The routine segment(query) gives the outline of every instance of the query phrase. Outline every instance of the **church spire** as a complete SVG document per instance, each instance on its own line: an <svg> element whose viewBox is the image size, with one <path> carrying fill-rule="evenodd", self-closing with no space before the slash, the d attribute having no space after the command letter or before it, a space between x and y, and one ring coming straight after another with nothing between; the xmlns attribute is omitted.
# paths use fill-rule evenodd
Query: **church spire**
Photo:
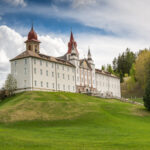
<svg viewBox="0 0 150 150"><path fill-rule="evenodd" d="M74 39L73 34L71 29L70 41L74 42Z"/></svg>
<svg viewBox="0 0 150 150"><path fill-rule="evenodd" d="M66 53L71 54L72 50L72 47L74 47L75 51L77 54L78 56L77 44L74 39L74 37L72 31L71 29L70 40L68 43L68 52Z"/></svg>
<svg viewBox="0 0 150 150"><path fill-rule="evenodd" d="M90 49L88 46L88 60L92 60Z"/></svg>

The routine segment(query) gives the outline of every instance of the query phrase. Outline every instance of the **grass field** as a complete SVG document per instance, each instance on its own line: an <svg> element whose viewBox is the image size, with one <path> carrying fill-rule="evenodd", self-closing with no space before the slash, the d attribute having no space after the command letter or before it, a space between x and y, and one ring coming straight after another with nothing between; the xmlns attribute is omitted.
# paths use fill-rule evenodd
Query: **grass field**
<svg viewBox="0 0 150 150"><path fill-rule="evenodd" d="M80 94L66 93L31 92L30 92L24 92L12 97L7 99L0 103L0 150L150 150L150 113L147 112L142 105L137 105L126 103L121 102L117 100L109 99L102 99L88 96Z"/></svg>

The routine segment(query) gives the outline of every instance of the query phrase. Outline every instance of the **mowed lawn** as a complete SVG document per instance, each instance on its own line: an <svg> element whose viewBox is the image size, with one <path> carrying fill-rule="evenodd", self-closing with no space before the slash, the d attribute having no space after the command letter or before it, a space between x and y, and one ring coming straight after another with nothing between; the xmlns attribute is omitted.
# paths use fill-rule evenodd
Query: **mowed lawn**
<svg viewBox="0 0 150 150"><path fill-rule="evenodd" d="M0 150L150 150L150 113L145 110L143 106L120 102L119 100L109 99L102 99L81 94L77 94L60 92L24 92L7 99L0 103Z"/></svg>

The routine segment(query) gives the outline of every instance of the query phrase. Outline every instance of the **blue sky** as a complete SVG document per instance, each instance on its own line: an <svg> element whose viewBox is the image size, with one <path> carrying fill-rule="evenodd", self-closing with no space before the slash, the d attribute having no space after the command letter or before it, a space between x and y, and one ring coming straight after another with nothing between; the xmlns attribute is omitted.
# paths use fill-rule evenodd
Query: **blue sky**
<svg viewBox="0 0 150 150"><path fill-rule="evenodd" d="M64 17L60 14L64 11L68 9L70 12L71 8L74 11L78 11L78 9L72 7L72 1L70 0L64 0L66 1L60 0L24 0L24 3L20 3L23 1L16 0L16 4L15 2L13 3L9 1L11 0L1 0L0 3L0 12L2 19L0 23L0 26L4 24L16 30L22 34L22 35L26 35L28 33L24 33L20 28L27 28L29 29L32 23L33 22L37 32L42 34L46 34L50 32L61 33L66 34L70 34L71 27L75 33L87 32L86 33L90 32L97 34L112 35L116 34L110 31L106 31L105 29L87 25L82 23L76 19L70 16L68 17ZM56 10L60 10L60 12L58 11ZM79 15L78 13L77 16Z"/></svg>
<svg viewBox="0 0 150 150"><path fill-rule="evenodd" d="M80 58L86 57L87 53L88 47L90 47L93 59L95 63L97 68L101 68L101 65L111 64L114 57L118 56L120 52L121 54L127 47L136 53L139 49L150 48L150 10L149 8L150 4L150 0L128 0L124 1L118 0L0 0L0 87L2 84L6 76L10 71L10 67L9 60L25 50L25 46L24 42L31 27L33 21L35 30L38 34L38 36L41 41L41 52L50 55L55 56L59 56L64 54L67 50L67 46L70 34L71 27L72 28L74 35L76 41L77 41Z"/></svg>

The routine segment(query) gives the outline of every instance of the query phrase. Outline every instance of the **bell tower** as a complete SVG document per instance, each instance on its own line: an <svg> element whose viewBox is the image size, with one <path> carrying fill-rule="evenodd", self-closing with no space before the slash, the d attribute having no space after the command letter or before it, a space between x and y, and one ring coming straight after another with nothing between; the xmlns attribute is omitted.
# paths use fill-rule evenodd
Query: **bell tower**
<svg viewBox="0 0 150 150"><path fill-rule="evenodd" d="M77 44L75 40L74 39L72 31L71 30L70 41L68 42L68 46L67 59L69 60L71 56L72 50L75 51L72 53L75 53L76 57L79 58L79 54L77 48Z"/></svg>
<svg viewBox="0 0 150 150"><path fill-rule="evenodd" d="M28 39L25 41L26 45L26 50L29 51L27 50L32 51L36 53L39 53L40 51L40 41L38 39L36 32L34 31L33 24L30 31L28 34Z"/></svg>

